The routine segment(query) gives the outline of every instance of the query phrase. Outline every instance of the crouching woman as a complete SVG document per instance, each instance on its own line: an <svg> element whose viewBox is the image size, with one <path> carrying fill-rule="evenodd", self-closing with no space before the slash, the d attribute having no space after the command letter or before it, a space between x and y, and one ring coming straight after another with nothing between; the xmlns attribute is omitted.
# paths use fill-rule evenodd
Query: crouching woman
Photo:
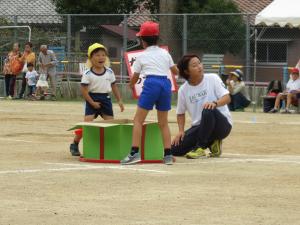
<svg viewBox="0 0 300 225"><path fill-rule="evenodd" d="M203 65L198 55L184 55L177 64L180 75L187 81L179 88L177 107L177 120L179 131L175 138L173 139L171 151L174 156L185 156L191 159L210 156L211 157L219 157L222 152L222 140L228 136L232 127L232 122L231 115L227 106L230 102L230 97L229 92L225 87L222 81L217 74L204 74ZM188 130L184 131L185 123L186 119L185 114L186 110L192 119L192 126ZM206 150L206 149L210 149L208 155Z"/></svg>

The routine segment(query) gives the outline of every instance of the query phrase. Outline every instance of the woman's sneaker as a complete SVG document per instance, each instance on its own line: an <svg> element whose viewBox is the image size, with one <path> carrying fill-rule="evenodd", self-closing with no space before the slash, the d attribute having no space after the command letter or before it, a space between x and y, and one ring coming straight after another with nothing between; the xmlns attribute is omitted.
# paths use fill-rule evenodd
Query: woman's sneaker
<svg viewBox="0 0 300 225"><path fill-rule="evenodd" d="M72 156L80 156L80 154L78 144L73 143L71 144L70 145L70 151Z"/></svg>
<svg viewBox="0 0 300 225"><path fill-rule="evenodd" d="M198 148L196 149L195 149L189 152L185 155L186 158L191 159L205 158L207 157L205 151L206 150L202 148Z"/></svg>
<svg viewBox="0 0 300 225"><path fill-rule="evenodd" d="M119 162L123 165L129 165L136 164L141 161L141 157L139 152L138 152L134 154L133 155L129 154L122 160Z"/></svg>
<svg viewBox="0 0 300 225"><path fill-rule="evenodd" d="M215 140L211 146L209 148L211 152L210 155L210 157L219 157L222 153L222 140Z"/></svg>

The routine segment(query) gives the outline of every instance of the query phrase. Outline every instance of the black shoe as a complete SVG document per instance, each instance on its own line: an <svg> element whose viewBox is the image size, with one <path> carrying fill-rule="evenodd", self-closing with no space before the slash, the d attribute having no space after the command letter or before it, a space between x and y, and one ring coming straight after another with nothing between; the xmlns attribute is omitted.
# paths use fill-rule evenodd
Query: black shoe
<svg viewBox="0 0 300 225"><path fill-rule="evenodd" d="M80 156L79 147L78 149L78 144L73 143L71 144L70 145L70 151L72 155L73 156Z"/></svg>
<svg viewBox="0 0 300 225"><path fill-rule="evenodd" d="M23 99L23 96L18 96L12 99L16 100L20 100Z"/></svg>
<svg viewBox="0 0 300 225"><path fill-rule="evenodd" d="M279 112L279 110L275 108L273 108L273 109L268 112L271 113L275 113Z"/></svg>

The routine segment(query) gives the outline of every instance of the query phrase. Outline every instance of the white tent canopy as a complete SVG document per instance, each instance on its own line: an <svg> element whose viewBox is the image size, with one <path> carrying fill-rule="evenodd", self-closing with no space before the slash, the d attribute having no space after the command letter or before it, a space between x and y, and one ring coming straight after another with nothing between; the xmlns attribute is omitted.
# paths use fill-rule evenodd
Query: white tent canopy
<svg viewBox="0 0 300 225"><path fill-rule="evenodd" d="M281 27L289 26L290 27L300 27L300 0L275 0L259 13L256 17L255 21L255 25L262 25L271 26L278 25Z"/></svg>

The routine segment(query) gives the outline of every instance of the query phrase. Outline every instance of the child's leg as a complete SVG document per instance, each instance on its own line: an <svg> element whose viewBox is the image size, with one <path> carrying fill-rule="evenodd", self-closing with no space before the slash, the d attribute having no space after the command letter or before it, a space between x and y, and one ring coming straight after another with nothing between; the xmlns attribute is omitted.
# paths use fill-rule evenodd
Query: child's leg
<svg viewBox="0 0 300 225"><path fill-rule="evenodd" d="M112 116L103 114L102 117L104 120L111 120L115 118Z"/></svg>
<svg viewBox="0 0 300 225"><path fill-rule="evenodd" d="M134 164L135 164L141 161L141 158L139 153L138 155L140 143L142 131L142 127L146 117L149 111L138 106L134 119L134 123L132 137L132 146L130 154L128 154L122 161L121 159L121 164L125 165Z"/></svg>
<svg viewBox="0 0 300 225"><path fill-rule="evenodd" d="M77 129L76 131L75 129L75 133L74 142L75 144L79 144L80 141L82 137L82 129ZM88 115L84 117L84 122L90 122L94 120L94 115Z"/></svg>
<svg viewBox="0 0 300 225"><path fill-rule="evenodd" d="M141 108L138 105L137 110L134 119L133 133L132 138L132 146L133 148L137 148L136 150L138 151L140 144L141 137L142 131L142 127L145 120L147 116L149 111L145 109Z"/></svg>
<svg viewBox="0 0 300 225"><path fill-rule="evenodd" d="M74 156L80 156L79 147L79 143L82 137L82 129L78 129L76 130L75 131L75 136L73 140L73 142L74 143L70 144L70 151L73 157ZM94 119L94 115L88 115L84 117L84 121L87 122L93 121Z"/></svg>
<svg viewBox="0 0 300 225"><path fill-rule="evenodd" d="M168 111L157 111L157 114L158 122L162 135L164 147L166 149L170 149L171 147L171 137L170 130L168 124Z"/></svg>

